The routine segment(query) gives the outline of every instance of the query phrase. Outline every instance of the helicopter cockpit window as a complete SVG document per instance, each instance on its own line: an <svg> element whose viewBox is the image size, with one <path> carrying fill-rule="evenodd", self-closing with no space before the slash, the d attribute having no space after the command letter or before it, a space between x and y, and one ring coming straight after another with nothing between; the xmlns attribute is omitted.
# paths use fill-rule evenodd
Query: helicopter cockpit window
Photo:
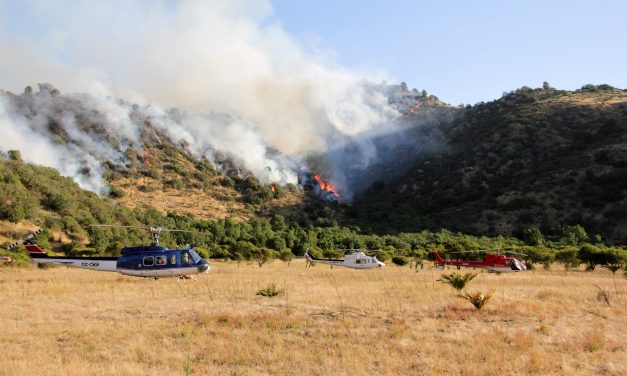
<svg viewBox="0 0 627 376"><path fill-rule="evenodd" d="M190 256L188 252L183 252L182 255L182 260L183 264L191 264L192 262Z"/></svg>
<svg viewBox="0 0 627 376"><path fill-rule="evenodd" d="M143 265L146 266L153 266L154 264L154 258L151 256L147 256L143 258Z"/></svg>
<svg viewBox="0 0 627 376"><path fill-rule="evenodd" d="M167 261L167 257L165 256L156 256L155 259L156 265L166 265Z"/></svg>
<svg viewBox="0 0 627 376"><path fill-rule="evenodd" d="M171 254L173 255L170 255L170 264L175 264L177 263L176 259L176 255L175 254Z"/></svg>
<svg viewBox="0 0 627 376"><path fill-rule="evenodd" d="M201 260L200 254L199 256L196 251L190 248L188 251L191 256L192 260L194 264Z"/></svg>

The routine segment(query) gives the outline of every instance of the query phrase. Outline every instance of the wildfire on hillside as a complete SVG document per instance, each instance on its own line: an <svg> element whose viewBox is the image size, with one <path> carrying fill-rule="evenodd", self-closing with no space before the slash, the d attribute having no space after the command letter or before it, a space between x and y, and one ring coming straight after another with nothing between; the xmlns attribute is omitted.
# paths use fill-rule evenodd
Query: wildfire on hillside
<svg viewBox="0 0 627 376"><path fill-rule="evenodd" d="M328 181L324 180L319 174L314 174L304 169L299 172L298 177L298 184L306 191L310 191L320 198L329 201L342 201L342 195L338 191L336 187Z"/></svg>
<svg viewBox="0 0 627 376"><path fill-rule="evenodd" d="M149 160L148 157L148 156L150 153L149 148L148 150L147 146L144 146L144 148L140 156L143 161L147 166L152 167L152 165Z"/></svg>
<svg viewBox="0 0 627 376"><path fill-rule="evenodd" d="M314 179L318 186L322 191L328 192L330 193L337 198L341 196L330 182L324 180L319 176L321 175L314 175Z"/></svg>

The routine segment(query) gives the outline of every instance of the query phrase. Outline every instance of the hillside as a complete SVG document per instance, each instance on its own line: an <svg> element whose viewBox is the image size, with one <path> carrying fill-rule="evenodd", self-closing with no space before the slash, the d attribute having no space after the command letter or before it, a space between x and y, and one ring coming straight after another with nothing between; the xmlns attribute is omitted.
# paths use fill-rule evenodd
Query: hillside
<svg viewBox="0 0 627 376"><path fill-rule="evenodd" d="M444 153L421 159L410 173L390 183L373 187L347 211L347 221L375 231L390 232L445 228L455 231L486 235L509 234L522 235L526 228L539 228L545 236L558 236L563 225L582 225L590 235L599 234L604 238L616 242L627 243L627 93L604 85L596 86L588 85L574 92L556 90L547 86L541 89L522 88L491 102L466 107L456 119L442 128L448 143Z"/></svg>
<svg viewBox="0 0 627 376"><path fill-rule="evenodd" d="M147 110L122 103L129 111L138 133L128 140L106 129L103 110L90 108L83 97L64 96L43 87L37 94L8 95L18 108L23 108L60 147L85 153L85 157L112 154L98 165L79 165L72 178L60 176L56 170L23 162L19 151L5 152L0 160L0 243L6 243L39 226L48 229L46 239L55 250L116 254L122 245L144 243L145 234L112 230L96 231L87 227L90 223L169 226L210 232L194 239L166 234L164 241L182 244L192 241L215 255L234 254L242 247L268 247L278 252L287 248L300 255L309 246L328 251L334 248L383 247L411 254L439 245L458 250L507 244L519 246L517 239L484 239L438 231L445 229L479 236L516 235L530 244L543 243L529 238L529 231L538 228L545 240L568 246L600 238L611 243L626 244L626 232L627 101L625 92L604 86L589 86L575 92L523 88L510 93L495 101L456 109L435 98L399 85L390 87L389 99L403 116L388 132L378 133L366 140L380 155L364 169L336 162L357 187L354 203L341 196L333 198L310 178L299 178L299 183L262 183L231 156L212 154L212 161L195 155L185 140L172 140L167 127L155 125ZM75 182L94 181L101 178L108 190L100 195L80 188ZM348 156L361 147L359 138L328 155ZM310 168L325 171L324 156L310 156L306 162ZM66 124L70 107L80 132ZM46 99L45 117L36 107L39 95ZM582 225L587 234L581 235L576 225Z"/></svg>

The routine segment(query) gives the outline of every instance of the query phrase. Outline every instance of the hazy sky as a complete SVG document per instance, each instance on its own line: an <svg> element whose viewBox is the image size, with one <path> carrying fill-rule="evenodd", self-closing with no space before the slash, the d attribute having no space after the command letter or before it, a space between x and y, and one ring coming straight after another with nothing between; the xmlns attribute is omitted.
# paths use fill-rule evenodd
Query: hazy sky
<svg viewBox="0 0 627 376"><path fill-rule="evenodd" d="M369 77L387 77L392 82L406 81L410 88L424 89L451 104L471 103L499 98L502 93L524 85L536 87L547 81L556 88L574 89L588 83L606 83L623 88L627 87L627 1L526 0L522 1L433 1L370 0L352 1L324 0L240 0L237 4L264 34L279 35L294 50L300 49L316 58L323 56L325 66L355 72L368 72ZM67 77L75 75L70 66L85 60L86 48L93 47L88 66L98 66L110 77L125 69L123 60L107 61L109 54L98 55L100 45L115 41L131 55L135 46L124 43L124 33L142 34L142 21L150 23L151 33L155 34L161 19L167 20L167 13L176 11L178 4L176 0L146 1L72 1L0 0L0 59L18 59L0 74L0 86L21 86L20 76L2 77L8 72L32 69L27 64L44 51L46 57L33 64L32 71L64 73ZM108 21L95 20L99 6ZM76 35L93 26L79 42ZM280 48L271 52L274 60L280 58ZM96 40L100 42L88 46L83 40ZM63 29L70 22L73 28ZM205 3L225 3L220 0ZM227 7L233 12L232 3Z"/></svg>
<svg viewBox="0 0 627 376"><path fill-rule="evenodd" d="M451 104L470 103L500 97L502 93L525 85L538 88L545 81L558 88L574 89L588 83L606 83L627 89L627 1L532 0L456 1L452 0L434 1L399 0L377 1L370 0L354 1L321 0L311 1L273 0L275 15L286 30L294 36L334 51L339 63L350 68L366 66L382 69L396 81L404 81L412 88L425 89Z"/></svg>

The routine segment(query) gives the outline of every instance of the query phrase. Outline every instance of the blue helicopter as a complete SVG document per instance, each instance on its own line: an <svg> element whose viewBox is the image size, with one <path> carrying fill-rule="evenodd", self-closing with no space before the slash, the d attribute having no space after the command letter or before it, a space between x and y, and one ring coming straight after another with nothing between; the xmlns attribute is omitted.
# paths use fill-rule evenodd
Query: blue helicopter
<svg viewBox="0 0 627 376"><path fill-rule="evenodd" d="M32 233L23 239L9 245L8 250L19 244L23 243L33 261L40 264L60 265L100 271L116 272L126 275L141 277L150 277L154 278L173 277L185 278L195 274L207 273L210 268L210 263L204 259L192 248L188 247L184 249L171 249L159 245L159 234L163 231L187 232L183 230L175 230L158 227L102 225L92 225L92 227L114 227L143 229L151 231L152 244L148 246L138 246L124 247L121 251L121 257L66 257L50 256L32 240L42 229Z"/></svg>

